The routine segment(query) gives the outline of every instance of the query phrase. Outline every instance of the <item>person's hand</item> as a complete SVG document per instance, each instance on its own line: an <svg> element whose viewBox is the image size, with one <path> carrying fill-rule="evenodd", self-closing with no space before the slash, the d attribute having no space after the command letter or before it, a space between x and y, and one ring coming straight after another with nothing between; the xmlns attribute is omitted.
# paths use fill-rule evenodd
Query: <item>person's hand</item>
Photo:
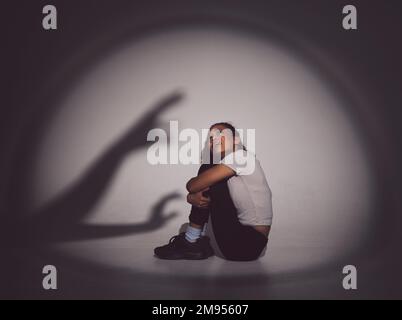
<svg viewBox="0 0 402 320"><path fill-rule="evenodd" d="M196 193L189 193L187 196L187 202L190 204L195 206L199 208L208 208L208 207L210 203L210 198L203 195L203 192L207 191L210 188L206 188L206 189L200 191Z"/></svg>

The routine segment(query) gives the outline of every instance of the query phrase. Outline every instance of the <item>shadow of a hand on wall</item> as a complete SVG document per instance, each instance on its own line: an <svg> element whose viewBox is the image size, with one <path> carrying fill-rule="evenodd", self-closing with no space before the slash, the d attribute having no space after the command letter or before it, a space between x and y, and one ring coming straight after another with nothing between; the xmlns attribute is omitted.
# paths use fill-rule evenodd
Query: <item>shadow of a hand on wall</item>
<svg viewBox="0 0 402 320"><path fill-rule="evenodd" d="M169 201L181 196L175 192L166 195L155 204L149 216L148 220L142 223L130 224L105 225L89 224L84 221L93 213L97 204L102 198L126 156L131 153L148 145L147 134L151 129L165 127L158 121L158 116L182 100L183 94L177 91L162 98L128 130L99 156L89 167L82 176L65 191L50 201L43 207L20 222L18 227L22 234L17 236L17 241L26 244L42 244L60 241L69 241L121 236L150 231L160 228L177 213L164 214L164 208Z"/></svg>

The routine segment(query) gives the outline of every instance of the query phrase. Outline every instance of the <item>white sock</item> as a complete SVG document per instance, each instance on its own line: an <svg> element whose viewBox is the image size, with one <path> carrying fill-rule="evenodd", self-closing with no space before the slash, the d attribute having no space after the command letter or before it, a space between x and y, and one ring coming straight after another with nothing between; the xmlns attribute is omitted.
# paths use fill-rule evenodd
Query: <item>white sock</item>
<svg viewBox="0 0 402 320"><path fill-rule="evenodd" d="M202 229L197 228L193 227L189 225L188 224L185 235L186 240L193 243L196 242L197 239L200 238Z"/></svg>
<svg viewBox="0 0 402 320"><path fill-rule="evenodd" d="M205 236L206 235L207 227L207 223L205 223L203 227L203 229L201 233L201 236Z"/></svg>

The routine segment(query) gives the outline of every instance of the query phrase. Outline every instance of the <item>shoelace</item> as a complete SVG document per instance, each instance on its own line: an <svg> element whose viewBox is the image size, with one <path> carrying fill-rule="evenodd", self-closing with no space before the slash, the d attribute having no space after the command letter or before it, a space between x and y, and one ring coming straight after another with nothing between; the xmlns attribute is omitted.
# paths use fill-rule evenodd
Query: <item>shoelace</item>
<svg viewBox="0 0 402 320"><path fill-rule="evenodd" d="M169 243L169 244L173 242L174 241L176 241L174 240L182 235L180 233L179 235L175 235L170 238ZM210 239L206 236L202 236L204 237L200 238L200 240L203 240L203 238L208 239Z"/></svg>
<svg viewBox="0 0 402 320"><path fill-rule="evenodd" d="M172 236L169 241L169 244L173 242L174 240L180 236L181 235L174 235L176 236Z"/></svg>

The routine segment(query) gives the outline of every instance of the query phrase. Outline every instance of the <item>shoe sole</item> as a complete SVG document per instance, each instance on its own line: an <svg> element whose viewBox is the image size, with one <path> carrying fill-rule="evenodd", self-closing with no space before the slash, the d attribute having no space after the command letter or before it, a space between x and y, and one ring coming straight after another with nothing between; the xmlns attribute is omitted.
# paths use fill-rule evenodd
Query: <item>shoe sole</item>
<svg viewBox="0 0 402 320"><path fill-rule="evenodd" d="M168 260L202 260L207 259L215 254L206 254L208 255L200 254L192 254L188 253L183 255L169 256L165 256L157 255L155 252L154 254L155 256L161 259Z"/></svg>

